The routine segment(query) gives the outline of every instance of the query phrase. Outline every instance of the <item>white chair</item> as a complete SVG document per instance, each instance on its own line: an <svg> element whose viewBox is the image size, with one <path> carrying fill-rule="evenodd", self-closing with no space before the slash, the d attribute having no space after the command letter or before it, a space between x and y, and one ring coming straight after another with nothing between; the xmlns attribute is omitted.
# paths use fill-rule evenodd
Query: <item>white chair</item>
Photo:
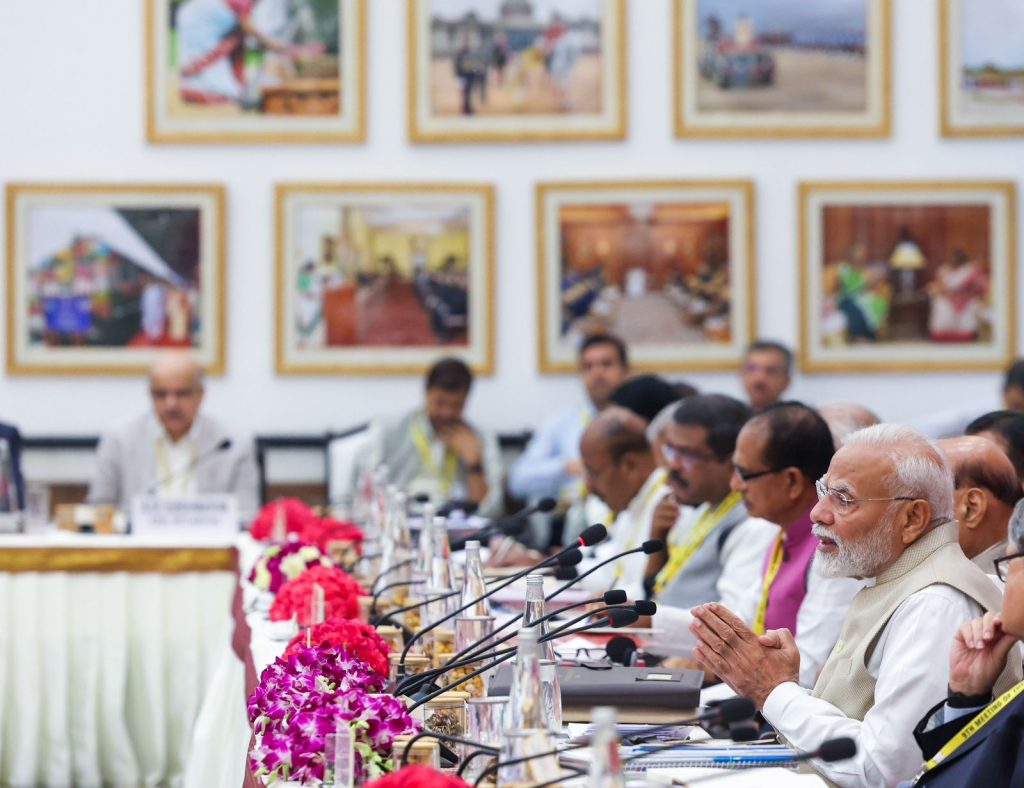
<svg viewBox="0 0 1024 788"><path fill-rule="evenodd" d="M353 494L356 482L356 468L360 457L368 444L369 430L364 426L333 438L329 441L327 449L328 463L328 500L332 503L336 503Z"/></svg>

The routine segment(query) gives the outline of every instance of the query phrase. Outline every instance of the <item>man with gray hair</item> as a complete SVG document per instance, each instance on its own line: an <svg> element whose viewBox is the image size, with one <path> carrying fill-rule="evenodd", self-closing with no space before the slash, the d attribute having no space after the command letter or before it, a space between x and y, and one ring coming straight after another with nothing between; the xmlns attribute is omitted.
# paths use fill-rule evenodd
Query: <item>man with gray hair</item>
<svg viewBox="0 0 1024 788"><path fill-rule="evenodd" d="M739 693L752 698L765 717L793 746L810 752L834 737L852 737L857 743L857 755L847 761L811 764L831 782L843 786L888 786L912 778L920 764L911 733L916 722L945 690L949 676L948 645L961 625L1001 606L1001 594L988 577L965 557L957 541L957 526L953 518L953 477L939 448L909 429L893 425L879 425L855 432L835 454L825 476L817 482L818 504L812 509L813 531L819 542L813 568L824 576L869 578L850 604L838 641L810 694L798 685L799 655L792 635L786 629L770 630L759 637L720 604L694 607L691 629L699 642L694 657ZM1020 663L1008 665L994 685L1000 692L1020 678Z"/></svg>

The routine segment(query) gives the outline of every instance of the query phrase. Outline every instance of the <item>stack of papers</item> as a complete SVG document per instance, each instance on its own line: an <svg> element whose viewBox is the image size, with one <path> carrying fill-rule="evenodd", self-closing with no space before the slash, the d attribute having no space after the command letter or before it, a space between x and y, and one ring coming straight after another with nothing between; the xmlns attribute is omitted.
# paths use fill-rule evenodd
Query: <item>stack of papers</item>
<svg viewBox="0 0 1024 788"><path fill-rule="evenodd" d="M620 758L627 773L643 772L658 768L689 768L698 767L716 769L746 769L768 766L784 767L789 774L798 767L792 760L798 753L785 745L761 745L757 744L727 745L691 742L669 749L660 749L658 744L620 747ZM592 759L589 747L565 752L561 756L562 761L570 765L586 767Z"/></svg>

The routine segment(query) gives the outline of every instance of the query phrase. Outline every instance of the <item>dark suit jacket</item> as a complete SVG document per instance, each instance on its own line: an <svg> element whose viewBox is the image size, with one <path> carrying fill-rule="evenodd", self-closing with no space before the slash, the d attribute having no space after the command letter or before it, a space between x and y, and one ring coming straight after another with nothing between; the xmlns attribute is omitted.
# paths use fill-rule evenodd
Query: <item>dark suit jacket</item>
<svg viewBox="0 0 1024 788"><path fill-rule="evenodd" d="M24 508L24 484L20 466L21 450L21 437L19 432L16 427L8 424L0 423L0 439L6 439L10 450L12 466L14 478L14 484L17 491L18 501L20 507Z"/></svg>
<svg viewBox="0 0 1024 788"><path fill-rule="evenodd" d="M1000 788L1004 786L1024 786L1024 692L1012 701L984 726L933 770L927 773L914 785L932 788L961 788L965 786L983 786L987 788ZM940 704L928 712L913 732L926 761L937 752L973 718L968 714L925 733L921 731L927 721L939 708Z"/></svg>

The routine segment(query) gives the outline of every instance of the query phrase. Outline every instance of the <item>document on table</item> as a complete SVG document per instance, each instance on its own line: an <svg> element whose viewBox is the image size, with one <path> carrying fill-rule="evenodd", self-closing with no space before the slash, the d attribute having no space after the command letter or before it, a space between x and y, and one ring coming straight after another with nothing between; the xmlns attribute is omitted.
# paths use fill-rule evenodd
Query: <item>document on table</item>
<svg viewBox="0 0 1024 788"><path fill-rule="evenodd" d="M691 785L705 785L711 788L814 788L827 785L820 777L814 774L796 773L790 769L774 767L749 769L740 771L724 769L693 767L683 768L650 768L646 773L647 784L683 786Z"/></svg>

